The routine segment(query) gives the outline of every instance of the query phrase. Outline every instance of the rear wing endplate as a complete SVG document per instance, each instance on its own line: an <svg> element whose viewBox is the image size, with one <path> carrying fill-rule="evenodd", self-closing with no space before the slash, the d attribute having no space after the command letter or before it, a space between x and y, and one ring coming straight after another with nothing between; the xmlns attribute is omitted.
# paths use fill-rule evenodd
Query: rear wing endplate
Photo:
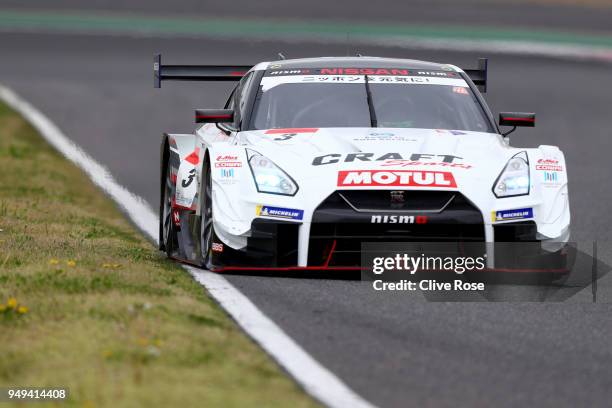
<svg viewBox="0 0 612 408"><path fill-rule="evenodd" d="M154 74L154 88L161 88L161 82L166 80L185 81L239 81L253 66L208 65L162 65L161 60L161 54L157 54L154 58L153 70Z"/></svg>
<svg viewBox="0 0 612 408"><path fill-rule="evenodd" d="M488 58L479 58L478 63L478 69L469 69L463 70L479 89L483 94L487 89L487 80L488 62Z"/></svg>

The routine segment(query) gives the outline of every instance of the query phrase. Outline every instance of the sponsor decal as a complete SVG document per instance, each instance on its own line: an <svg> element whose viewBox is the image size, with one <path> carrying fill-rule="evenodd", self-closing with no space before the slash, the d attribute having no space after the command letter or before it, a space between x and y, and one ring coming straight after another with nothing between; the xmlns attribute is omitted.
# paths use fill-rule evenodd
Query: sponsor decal
<svg viewBox="0 0 612 408"><path fill-rule="evenodd" d="M435 166L453 168L470 169L474 166L468 164L458 163L432 162L419 161L403 160L387 160L381 164L381 167L400 167L423 166Z"/></svg>
<svg viewBox="0 0 612 408"><path fill-rule="evenodd" d="M238 167L242 167L242 162L219 162L215 163L215 165L216 168L225 168Z"/></svg>
<svg viewBox="0 0 612 408"><path fill-rule="evenodd" d="M323 68L318 72L322 75L409 75L410 71L406 69L397 69L375 68Z"/></svg>
<svg viewBox="0 0 612 408"><path fill-rule="evenodd" d="M286 70L280 70L268 71L267 74L271 76L294 75L308 74L311 72L310 69L288 69ZM274 66L270 66L271 69ZM277 67L275 68L279 68L281 67Z"/></svg>
<svg viewBox="0 0 612 408"><path fill-rule="evenodd" d="M411 137L402 135L397 135L393 133L389 132L373 132L366 135L353 138L354 141L386 141L409 142L415 142L418 140Z"/></svg>
<svg viewBox="0 0 612 408"><path fill-rule="evenodd" d="M438 187L453 188L457 187L453 174L449 172L427 171L383 170L373 170L357 171L340 171L338 174L337 187L344 187L400 186L413 187Z"/></svg>
<svg viewBox="0 0 612 408"><path fill-rule="evenodd" d="M190 186L194 179L196 174L196 172L195 168L193 169L191 169L188 174L187 177L182 180L181 185L184 188L186 188Z"/></svg>
<svg viewBox="0 0 612 408"><path fill-rule="evenodd" d="M536 170L547 171L553 171L557 172L559 171L563 171L563 167L561 166L542 165L536 165Z"/></svg>
<svg viewBox="0 0 612 408"><path fill-rule="evenodd" d="M398 224L426 224L428 220L427 216L412 216L400 215L371 215L371 223Z"/></svg>
<svg viewBox="0 0 612 408"><path fill-rule="evenodd" d="M550 172L547 171L543 172L543 178L545 183L553 184L557 184L559 181L559 177L558 172Z"/></svg>
<svg viewBox="0 0 612 408"><path fill-rule="evenodd" d="M265 92L281 84L298 83L352 83L361 84L365 83L365 75L297 75L275 76L264 76L260 82L262 91ZM422 85L454 86L465 87L469 86L464 80L449 73L449 76L422 76L416 75L402 76L367 74L369 83L374 84L402 84L409 85L411 84Z"/></svg>
<svg viewBox="0 0 612 408"><path fill-rule="evenodd" d="M193 201L194 196L184 194L179 190L178 190L175 195L175 205L186 209L190 209Z"/></svg>
<svg viewBox="0 0 612 408"><path fill-rule="evenodd" d="M173 209L172 212L172 219L174 223L176 226L180 226L180 214L179 210L175 209Z"/></svg>
<svg viewBox="0 0 612 408"><path fill-rule="evenodd" d="M219 243L213 242L211 248L213 252L215 252L222 253L224 249L224 245L221 243Z"/></svg>
<svg viewBox="0 0 612 408"><path fill-rule="evenodd" d="M442 71L417 71L416 74L419 75L428 76L449 77L457 77L458 75L454 73L450 72Z"/></svg>
<svg viewBox="0 0 612 408"><path fill-rule="evenodd" d="M457 160L462 160L462 157L451 155L430 154L418 153L412 154L405 158L399 153L386 153L381 155L375 156L375 153L355 153L343 154L333 153L320 156L314 158L312 164L315 166L324 165L342 162L347 162L345 163L364 161L362 162L397 160L403 160L418 161L422 160L427 161L440 161L443 163L453 163Z"/></svg>
<svg viewBox="0 0 612 408"><path fill-rule="evenodd" d="M225 169L227 168L224 168L220 169L220 174L221 178L234 178L235 176L235 171L233 168Z"/></svg>
<svg viewBox="0 0 612 408"><path fill-rule="evenodd" d="M426 71L402 68L368 68L346 67L303 68L279 69L283 67L279 65L269 65L269 70L265 72L265 76L280 76L303 75L309 75L307 74L326 76L332 75L357 76L369 75L390 76L420 76L443 77L451 77L456 78L461 77L451 69L446 69L439 71Z"/></svg>
<svg viewBox="0 0 612 408"><path fill-rule="evenodd" d="M559 166L559 161L554 159L539 159L537 162L536 166L536 170L549 171L563 171L563 166Z"/></svg>
<svg viewBox="0 0 612 408"><path fill-rule="evenodd" d="M533 218L533 208L520 208L520 209L497 211L492 211L492 222L502 221L524 219L528 219Z"/></svg>
<svg viewBox="0 0 612 408"><path fill-rule="evenodd" d="M224 162L231 161L236 161L238 160L238 156L230 155L219 155L218 157L217 155L216 161L226 161Z"/></svg>
<svg viewBox="0 0 612 408"><path fill-rule="evenodd" d="M546 165L536 165L536 170L545 171L553 171L557 172L559 171L563 171L563 167L562 166Z"/></svg>
<svg viewBox="0 0 612 408"><path fill-rule="evenodd" d="M256 216L264 216L271 217L288 219L297 220L302 220L304 211L303 210L284 208L261 205L256 206Z"/></svg>

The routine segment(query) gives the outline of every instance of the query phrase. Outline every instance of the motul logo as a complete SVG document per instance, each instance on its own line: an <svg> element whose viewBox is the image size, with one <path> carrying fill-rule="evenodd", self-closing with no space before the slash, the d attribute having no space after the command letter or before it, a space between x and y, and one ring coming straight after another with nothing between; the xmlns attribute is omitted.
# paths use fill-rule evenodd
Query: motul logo
<svg viewBox="0 0 612 408"><path fill-rule="evenodd" d="M419 187L440 187L453 188L457 187L453 174L449 172L425 171L389 171L379 170L373 171L339 171L338 178L337 186L342 187L377 186L396 186Z"/></svg>

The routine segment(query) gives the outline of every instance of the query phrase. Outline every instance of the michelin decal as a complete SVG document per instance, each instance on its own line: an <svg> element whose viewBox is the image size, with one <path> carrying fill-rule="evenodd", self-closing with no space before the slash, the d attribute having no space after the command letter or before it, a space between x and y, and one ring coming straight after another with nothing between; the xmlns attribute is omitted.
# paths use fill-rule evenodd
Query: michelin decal
<svg viewBox="0 0 612 408"><path fill-rule="evenodd" d="M529 219L533 218L533 208L522 208L521 209L494 211L492 213L492 222L515 220L524 219Z"/></svg>
<svg viewBox="0 0 612 408"><path fill-rule="evenodd" d="M303 210L276 207L261 205L256 206L256 215L259 216L279 218L295 220L302 220L304 212Z"/></svg>

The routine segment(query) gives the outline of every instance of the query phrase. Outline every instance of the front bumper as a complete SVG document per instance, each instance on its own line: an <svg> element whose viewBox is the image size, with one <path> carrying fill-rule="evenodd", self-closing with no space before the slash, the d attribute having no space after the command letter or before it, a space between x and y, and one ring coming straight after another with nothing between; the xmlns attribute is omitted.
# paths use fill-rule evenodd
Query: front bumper
<svg viewBox="0 0 612 408"><path fill-rule="evenodd" d="M368 192L368 200L360 200L359 192L336 191L324 200L314 211L310 222L294 222L254 217L246 246L238 250L227 247L224 252L215 254L213 261L216 270L249 269L361 269L361 243L392 242L454 242L481 245L482 253L487 253L487 267L491 269L524 271L529 270L563 270L562 246L552 253L537 233L537 224L533 221L508 222L501 224L486 224L481 211L459 192L415 192L414 201L407 197L410 203L394 208L386 201L376 200L372 191Z"/></svg>

